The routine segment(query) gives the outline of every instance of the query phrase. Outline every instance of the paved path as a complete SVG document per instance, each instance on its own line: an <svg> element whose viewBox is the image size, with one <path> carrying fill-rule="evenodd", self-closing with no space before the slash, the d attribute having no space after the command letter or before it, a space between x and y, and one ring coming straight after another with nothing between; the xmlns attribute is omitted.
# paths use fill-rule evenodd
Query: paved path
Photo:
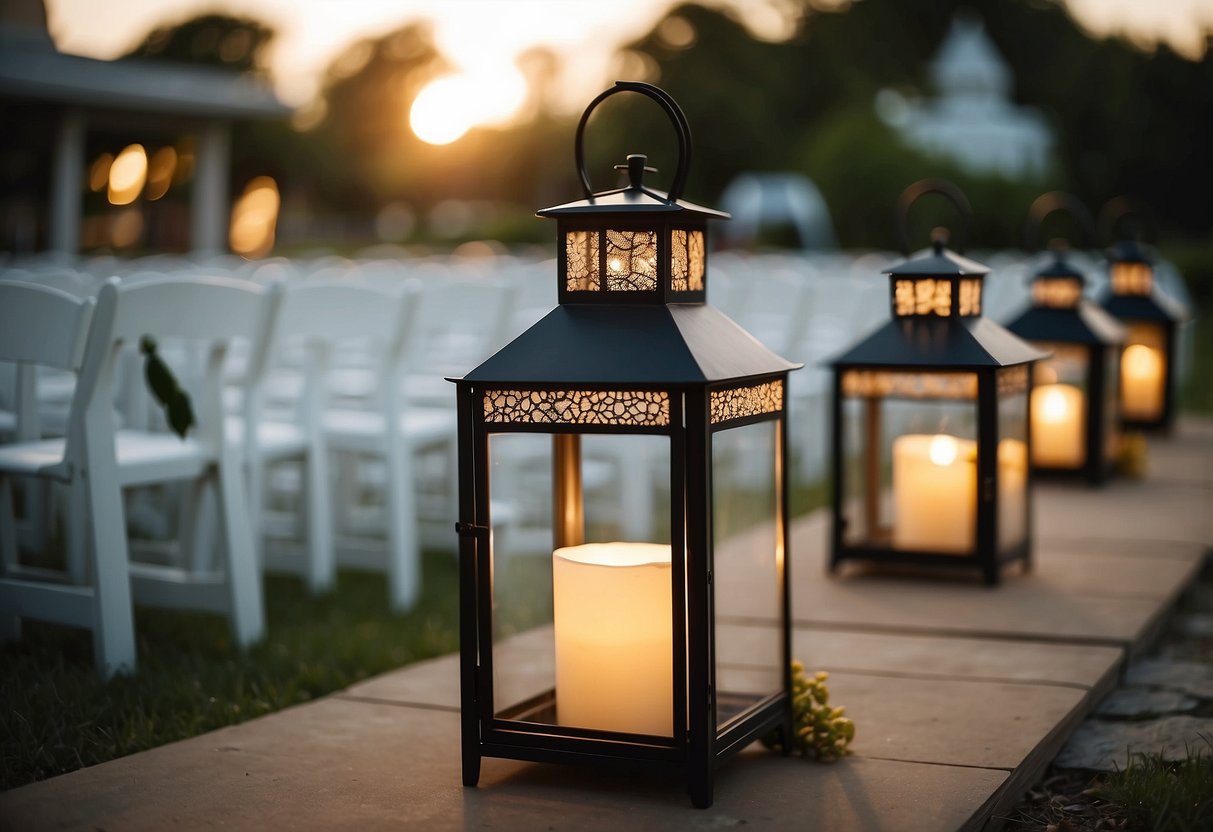
<svg viewBox="0 0 1213 832"><path fill-rule="evenodd" d="M1174 439L1152 443L1150 478L1093 491L1077 486L1044 486L1037 492L1038 558L1036 571L1022 576L1013 568L997 591L966 580L853 574L829 580L822 569L827 518L819 512L797 523L793 551L795 653L811 669L830 669L831 702L846 705L858 728L854 756L832 766L782 758L752 747L720 771L713 808L693 811L679 782L606 771L486 759L479 789L459 786L457 664L453 655L403 668L308 705L0 794L0 828L160 829L170 827L373 829L666 830L745 826L750 829L899 830L979 829L996 820L1042 772L1077 725L1113 688L1126 661L1147 643L1213 543L1213 423L1188 422Z"/></svg>

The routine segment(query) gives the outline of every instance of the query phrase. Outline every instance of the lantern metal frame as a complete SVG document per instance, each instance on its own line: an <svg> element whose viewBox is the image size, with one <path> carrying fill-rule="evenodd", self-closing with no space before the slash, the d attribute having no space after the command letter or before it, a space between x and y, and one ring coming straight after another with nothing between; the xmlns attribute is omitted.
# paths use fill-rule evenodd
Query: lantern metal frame
<svg viewBox="0 0 1213 832"><path fill-rule="evenodd" d="M834 374L831 412L832 498L831 548L827 569L833 574L846 560L899 565L978 569L987 585L998 585L1004 563L1020 560L1025 570L1031 568L1032 550L1031 471L1024 460L1024 539L1009 547L1000 547L997 512L999 503L1000 382L1022 367L1024 400L1025 451L1031 452L1031 429L1027 403L1031 395L1031 367L1044 354L981 314L981 283L989 269L946 248L938 235L930 248L884 270L890 277L891 320L829 362ZM976 379L970 394L976 410L976 491L973 545L964 553L895 547L892 540L868 527L864 541L848 542L847 465L844 432L844 400L855 398L865 401L865 428L863 437L865 525L872 524L881 495L875 492L884 461L877 458L883 427L879 422L882 403L908 398L895 392L849 395L845 387L850 373L913 374L925 380L961 373ZM934 192L947 197L967 221L972 214L967 199L957 187L943 180L923 180L908 187L899 200L897 219L903 251L907 250L906 218L910 207L922 196ZM947 283L950 306L922 314L898 308L898 284L932 280ZM961 285L967 281L977 281L976 308L970 293L969 308L962 311Z"/></svg>
<svg viewBox="0 0 1213 832"><path fill-rule="evenodd" d="M1082 295L1090 281L1067 260L1065 244L1054 242L1052 262L1035 272L1030 281L1031 305L1006 325L1009 331L1045 350L1060 347L1081 355L1084 410L1082 425L1084 437L1080 463L1070 467L1031 463L1035 475L1054 478L1082 478L1094 487L1103 484L1115 472L1119 433L1119 358L1125 335L1124 328L1103 309ZM1093 221L1083 205L1072 195L1061 192L1049 192L1038 197L1030 208L1025 237L1029 249L1033 248L1041 225L1049 214L1059 211L1069 212L1088 240L1093 234Z"/></svg>
<svg viewBox="0 0 1213 832"><path fill-rule="evenodd" d="M800 367L773 354L706 301L706 285L692 297L669 291L669 260L659 245L656 291L566 291L566 232L582 230L705 228L708 219L728 216L679 200L691 151L689 125L674 100L653 85L619 81L589 104L578 128L575 151L587 199L537 212L558 222L560 306L457 382L458 422L461 680L463 783L477 784L484 756L539 762L586 763L681 774L695 807L711 806L715 769L754 740L775 729L790 737L792 714L789 561L787 416L784 404L788 372ZM494 697L493 508L490 501L490 436L514 433L550 434L553 438L554 548L584 541L583 496L579 473L580 435L659 435L669 439L673 719L671 736L634 734L554 724L545 714L555 704L555 688L502 713ZM713 512L713 438L723 431L762 422L774 423L775 558L778 602L779 687L723 723L716 720L730 705L716 686ZM669 196L642 185L643 157L629 157L630 187L594 195L584 170L581 135L592 110L610 96L628 90L655 100L675 126L679 143L679 169ZM577 401L597 394L646 400L653 418L582 418ZM495 401L523 402L527 409L497 414Z"/></svg>
<svg viewBox="0 0 1213 832"><path fill-rule="evenodd" d="M1155 418L1138 418L1127 413L1121 389L1121 427L1126 430L1169 432L1173 428L1177 410L1177 393L1178 325L1188 318L1184 306L1158 289L1153 274L1155 255L1149 247L1135 240L1121 240L1107 251L1107 262L1109 282L1099 302L1103 309L1121 323L1127 331L1124 350L1133 347L1133 329L1140 326L1161 330L1162 336L1161 352L1163 356L1162 405ZM1143 270L1144 281L1121 281L1117 279L1117 270L1125 266L1135 266Z"/></svg>

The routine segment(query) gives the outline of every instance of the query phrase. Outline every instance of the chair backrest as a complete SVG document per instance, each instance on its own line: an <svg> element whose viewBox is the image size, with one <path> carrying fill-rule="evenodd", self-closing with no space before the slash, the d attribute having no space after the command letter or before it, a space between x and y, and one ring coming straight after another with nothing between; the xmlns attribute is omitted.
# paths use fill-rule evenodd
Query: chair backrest
<svg viewBox="0 0 1213 832"><path fill-rule="evenodd" d="M326 376L334 350L342 349L344 359L354 354L353 364L373 374L372 399L382 401L389 398L412 340L419 290L414 282L406 281L390 288L347 280L335 281L310 281L294 283L284 292L269 332L271 343L259 364L250 363L250 372L254 377L254 394L246 402L245 419L250 426L259 419L261 410L260 388L274 361L297 344L292 343L296 338L305 341L309 354L305 361L304 419L317 417L326 396Z"/></svg>
<svg viewBox="0 0 1213 832"><path fill-rule="evenodd" d="M83 354L86 332L94 306L93 300L32 282L16 281L0 281L0 360L35 364L70 371L78 371Z"/></svg>
<svg viewBox="0 0 1213 832"><path fill-rule="evenodd" d="M222 396L224 362L233 339L257 341L259 333L267 326L280 295L277 286L266 287L247 281L218 277L168 277L128 284L108 283L98 295L98 313L107 296L113 295L112 320L106 333L90 339L88 351L98 355L95 368L86 361L81 373L81 382L96 386L96 395L89 389L96 420L92 429L113 432L112 414L102 412L101 400L112 400L116 370L125 347L137 345L144 334L158 341L204 347L205 356L194 364L200 376L195 382L184 374L191 368L174 364L173 358L184 353L165 350L169 365L183 387L191 393L193 410L198 423L197 437L216 450L223 441ZM141 386L143 373L140 367L128 381Z"/></svg>
<svg viewBox="0 0 1213 832"><path fill-rule="evenodd" d="M36 373L39 366L72 373L79 371L95 303L91 298L83 298L37 283L0 281L0 361L17 365L10 377L13 389L10 401L14 415L13 437L19 440L38 439L41 433L38 414Z"/></svg>

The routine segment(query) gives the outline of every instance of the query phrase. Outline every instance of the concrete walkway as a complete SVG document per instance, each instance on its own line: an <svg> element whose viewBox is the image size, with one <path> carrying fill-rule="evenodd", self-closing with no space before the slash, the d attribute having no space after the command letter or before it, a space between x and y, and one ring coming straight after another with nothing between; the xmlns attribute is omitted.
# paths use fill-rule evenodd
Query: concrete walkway
<svg viewBox="0 0 1213 832"><path fill-rule="evenodd" d="M1114 686L1127 658L1147 644L1213 544L1213 422L1187 422L1173 439L1152 442L1149 477L1142 482L1118 482L1099 492L1076 486L1043 486L1037 492L1038 567L1025 576L1012 569L996 591L969 580L852 574L829 580L823 570L827 518L819 512L796 524L793 554L795 653L812 670L830 670L831 703L845 705L858 726L855 755L831 766L781 758L754 746L720 771L712 809L692 810L681 783L608 771L486 759L479 789L460 787L457 660L450 656L403 668L317 702L0 794L0 827L15 829L160 829L170 827L365 829L665 830L746 826L753 829L918 830L980 829L997 820L1040 775L1076 726Z"/></svg>

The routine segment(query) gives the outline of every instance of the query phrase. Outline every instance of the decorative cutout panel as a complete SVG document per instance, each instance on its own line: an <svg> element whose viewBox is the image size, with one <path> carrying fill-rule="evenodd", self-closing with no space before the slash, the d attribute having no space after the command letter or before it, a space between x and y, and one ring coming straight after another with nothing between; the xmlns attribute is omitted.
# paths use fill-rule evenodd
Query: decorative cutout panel
<svg viewBox="0 0 1213 832"><path fill-rule="evenodd" d="M486 390L484 401L484 418L487 423L620 425L654 427L667 426L670 422L670 403L668 394L661 391L542 390L511 390Z"/></svg>
<svg viewBox="0 0 1213 832"><path fill-rule="evenodd" d="M1026 392L1028 385L1028 365L1021 365L1003 369L997 372L997 393L999 397Z"/></svg>
<svg viewBox="0 0 1213 832"><path fill-rule="evenodd" d="M981 303L982 283L981 279L961 279L959 283L959 306L958 315L963 316L976 316L981 314Z"/></svg>
<svg viewBox="0 0 1213 832"><path fill-rule="evenodd" d="M601 288L599 268L599 231L568 231L566 235L566 290L571 291L595 291Z"/></svg>
<svg viewBox="0 0 1213 832"><path fill-rule="evenodd" d="M783 408L783 384L780 379L751 386L711 391L710 416L712 424L769 413L780 412Z"/></svg>
<svg viewBox="0 0 1213 832"><path fill-rule="evenodd" d="M1076 306L1082 295L1082 289L1081 282L1075 278L1038 278L1032 282L1031 295L1033 303L1037 306L1056 308L1072 308Z"/></svg>
<svg viewBox="0 0 1213 832"><path fill-rule="evenodd" d="M951 315L951 282L943 279L924 278L915 280L901 279L895 281L894 298L894 311L898 317L933 314L943 317Z"/></svg>
<svg viewBox="0 0 1213 832"><path fill-rule="evenodd" d="M976 374L963 372L932 373L926 372L899 372L864 370L849 370L842 375L842 391L844 396L855 397L926 399L952 399L967 400L976 398L978 385Z"/></svg>
<svg viewBox="0 0 1213 832"><path fill-rule="evenodd" d="M1119 295L1148 295L1152 287L1152 269L1149 264L1138 262L1121 262L1111 265L1110 276L1113 293Z"/></svg>
<svg viewBox="0 0 1213 832"><path fill-rule="evenodd" d="M702 291L704 287L705 261L705 248L703 231L676 229L671 233L671 289L676 292L691 291Z"/></svg>
<svg viewBox="0 0 1213 832"><path fill-rule="evenodd" d="M655 291L657 287L657 234L653 231L627 231L607 230L606 235L606 267L607 287L608 291Z"/></svg>

